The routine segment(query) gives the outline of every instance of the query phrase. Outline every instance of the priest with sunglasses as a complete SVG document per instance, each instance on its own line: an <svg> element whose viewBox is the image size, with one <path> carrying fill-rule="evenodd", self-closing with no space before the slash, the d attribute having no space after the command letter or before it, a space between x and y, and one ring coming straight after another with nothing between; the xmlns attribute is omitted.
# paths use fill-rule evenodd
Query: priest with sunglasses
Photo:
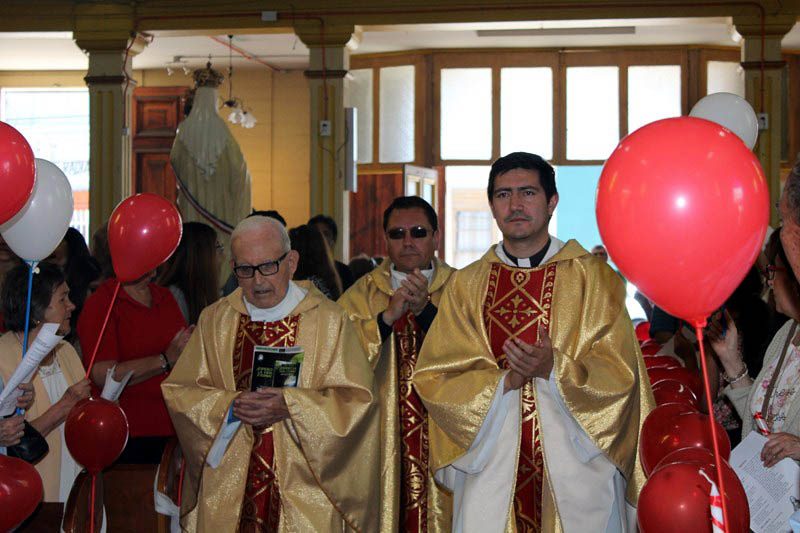
<svg viewBox="0 0 800 533"><path fill-rule="evenodd" d="M635 507L644 478L637 454L640 425L654 404L634 331L626 310L624 283L604 261L592 256L573 239L565 243L548 234L549 223L558 202L553 168L538 155L513 152L492 164L487 191L490 208L504 239L476 262L455 273L445 289L438 312L419 357L412 382L429 414L430 464L439 480L453 490L453 531L562 531L623 532L635 530Z"/></svg>
<svg viewBox="0 0 800 533"><path fill-rule="evenodd" d="M430 471L428 443L429 437L427 412L411 385L411 376L415 368L419 350L435 317L443 289L454 270L434 256L439 238L437 215L429 203L418 196L398 197L384 211L383 225L389 258L376 269L359 279L339 300L354 321L375 372L375 385L380 407L381 429L381 531L430 532L451 531L451 495L436 483Z"/></svg>
<svg viewBox="0 0 800 533"><path fill-rule="evenodd" d="M292 280L300 256L290 248L288 232L278 221L256 215L241 222L231 235L232 266L240 288L203 310L194 333L162 390L187 463L182 492L181 524L184 531L235 532L332 531L379 531L378 408L373 396L373 374L357 334L346 313L308 282ZM288 362L265 366L264 361L289 358Z"/></svg>

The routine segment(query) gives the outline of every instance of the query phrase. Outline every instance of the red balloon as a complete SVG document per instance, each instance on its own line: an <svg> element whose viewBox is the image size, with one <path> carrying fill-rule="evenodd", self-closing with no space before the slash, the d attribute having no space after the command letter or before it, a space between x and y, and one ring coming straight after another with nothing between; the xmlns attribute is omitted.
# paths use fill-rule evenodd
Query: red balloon
<svg viewBox="0 0 800 533"><path fill-rule="evenodd" d="M669 379L664 379L654 384L652 387L653 394L657 405L663 405L669 403L680 403L688 405L695 409L699 409L699 403L697 398L693 392L684 384L678 381Z"/></svg>
<svg viewBox="0 0 800 533"><path fill-rule="evenodd" d="M650 326L649 322L646 321L638 323L635 327L635 333L638 341L646 341L650 339L649 330Z"/></svg>
<svg viewBox="0 0 800 533"><path fill-rule="evenodd" d="M654 369L658 368L671 369L683 368L680 362L673 357L665 355L655 355L653 356L645 357L644 362L647 369Z"/></svg>
<svg viewBox="0 0 800 533"><path fill-rule="evenodd" d="M649 476L653 469L666 455L678 449L688 447L697 447L713 449L713 442L709 425L708 416L697 412L690 412L691 408L687 406L673 403L657 407L648 415L642 426L639 447L641 461L645 474ZM715 420L720 453L725 460L729 459L731 448L730 441L724 428ZM677 412L673 405L680 405L685 412Z"/></svg>
<svg viewBox="0 0 800 533"><path fill-rule="evenodd" d="M116 276L122 282L137 280L163 263L172 255L180 242L182 231L182 223L180 215L174 205L162 197L151 193L136 194L124 200L114 209L108 224L108 242L113 265Z"/></svg>
<svg viewBox="0 0 800 533"><path fill-rule="evenodd" d="M699 533L712 532L710 508L710 497L711 483L699 473L701 468L716 485L716 469L712 466L699 461L668 464L653 472L645 484L640 494L637 510L639 529L642 533L676 533L695 532ZM723 476L725 484L725 497L729 516L728 533L748 533L750 524L749 508L745 492L735 472L726 463L723 467Z"/></svg>
<svg viewBox="0 0 800 533"><path fill-rule="evenodd" d="M25 461L0 454L0 531L9 531L15 528L32 514L43 497L43 486L41 478L35 468Z"/></svg>
<svg viewBox="0 0 800 533"><path fill-rule="evenodd" d="M641 351L643 355L654 355L658 353L662 349L662 345L652 342L654 343L646 343L641 346Z"/></svg>
<svg viewBox="0 0 800 533"><path fill-rule="evenodd" d="M640 128L623 139L605 164L598 184L596 212L600 234L609 254L624 276L657 305L668 313L699 325L726 300L753 264L761 248L769 218L769 191L758 159L735 134L713 122L692 117L679 117L657 121Z"/></svg>
<svg viewBox="0 0 800 533"><path fill-rule="evenodd" d="M123 411L117 404L101 398L87 398L77 403L69 413L65 423L65 439L67 447L73 458L80 464L85 467L90 474L97 474L116 460L122 452L127 442L129 431L127 419Z"/></svg>
<svg viewBox="0 0 800 533"><path fill-rule="evenodd" d="M0 197L0 224L7 222L25 206L33 190L36 172L34 155L28 142L17 130L8 124L0 121L0 189L3 193Z"/></svg>
<svg viewBox="0 0 800 533"><path fill-rule="evenodd" d="M652 368L647 370L650 381L653 385L664 379L670 379L678 381L688 386L698 399L703 398L703 392L704 390L702 378L697 372L691 371L685 368Z"/></svg>
<svg viewBox="0 0 800 533"><path fill-rule="evenodd" d="M670 453L666 456L654 467L653 472L654 473L664 466L677 463L698 463L710 466L715 468L715 461L713 453L707 448L687 447L676 450ZM728 465L727 461L722 460L723 464Z"/></svg>

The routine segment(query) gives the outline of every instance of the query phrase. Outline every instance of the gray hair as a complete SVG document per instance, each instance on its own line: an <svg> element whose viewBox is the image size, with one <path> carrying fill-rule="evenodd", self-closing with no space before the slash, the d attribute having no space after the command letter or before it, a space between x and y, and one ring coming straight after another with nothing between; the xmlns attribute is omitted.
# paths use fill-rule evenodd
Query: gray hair
<svg viewBox="0 0 800 533"><path fill-rule="evenodd" d="M787 178L785 185L783 194L785 195L788 209L792 218L792 221L796 224L800 224L800 158L798 158Z"/></svg>
<svg viewBox="0 0 800 533"><path fill-rule="evenodd" d="M250 216L244 219L236 226L231 235L231 247L235 240L248 233L257 233L262 232L275 234L280 238L282 252L289 252L291 249L291 242L286 228L278 221L270 217L255 215L257 216Z"/></svg>

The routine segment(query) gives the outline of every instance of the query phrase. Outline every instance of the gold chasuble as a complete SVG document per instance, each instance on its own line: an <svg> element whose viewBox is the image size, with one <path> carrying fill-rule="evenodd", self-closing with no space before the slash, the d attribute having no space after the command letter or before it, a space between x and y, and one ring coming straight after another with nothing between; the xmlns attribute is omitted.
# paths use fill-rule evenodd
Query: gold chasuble
<svg viewBox="0 0 800 533"><path fill-rule="evenodd" d="M411 379L425 335L411 312L394 323L391 336L382 343L376 316L388 307L389 300L394 291L391 284L390 261L384 261L379 267L362 277L337 302L347 310L357 329L375 371L375 387L381 411L381 532L426 532L435 533L451 531L451 497L448 491L435 482L429 459L428 417L422 402L411 385ZM429 285L430 300L437 308L444 288L454 269L434 258L434 276Z"/></svg>
<svg viewBox="0 0 800 533"><path fill-rule="evenodd" d="M213 532L257 531L300 532L379 531L378 434L377 408L372 395L373 374L358 338L344 311L307 282L294 282L308 293L284 319L274 322L251 322L239 289L205 309L191 338L162 390L187 462L182 496L181 525L185 531ZM304 358L297 388L282 389L291 418L272 426L270 431L255 431L246 423L237 428L222 456L212 465L211 448L229 425L229 408L241 390L249 390L253 345L303 346Z"/></svg>
<svg viewBox="0 0 800 533"><path fill-rule="evenodd" d="M604 263L590 255L575 241L569 241L561 250L537 268L511 267L502 262L492 248L479 260L453 275L442 297L438 314L419 357L412 381L429 414L430 462L434 471L447 467L467 454L484 422L507 367L502 347L507 338L518 338L530 344L537 341L539 325L548 332L553 344L555 385L570 416L627 481L626 501L634 507L645 479L638 460L638 437L642 421L654 405L641 355L625 305L625 289L618 275ZM580 502L572 502L572 508L559 508L554 481L564 468L559 449L548 449L548 434L544 430L536 399L542 400L533 381L548 383L538 378L524 385L519 395L519 428L515 479L507 509L497 510L507 532L562 531L565 513L581 513ZM596 524L596 531L603 532L606 524ZM576 477L568 483L581 484L584 480Z"/></svg>

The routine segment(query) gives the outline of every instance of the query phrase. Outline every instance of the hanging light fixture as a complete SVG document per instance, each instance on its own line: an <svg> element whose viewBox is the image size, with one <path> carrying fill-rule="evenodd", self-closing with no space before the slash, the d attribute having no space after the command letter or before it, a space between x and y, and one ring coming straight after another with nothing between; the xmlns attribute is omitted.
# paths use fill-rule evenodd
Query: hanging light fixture
<svg viewBox="0 0 800 533"><path fill-rule="evenodd" d="M228 35L229 43L228 42L229 52L229 66L228 75L229 91L228 98L223 103L224 106L230 108L231 112L228 116L228 121L233 124L238 124L247 129L254 127L257 121L250 109L246 107L240 98L233 96L233 74L232 55L233 47L232 43L233 35Z"/></svg>
<svg viewBox="0 0 800 533"><path fill-rule="evenodd" d="M172 61L165 64L165 67L168 75L171 76L177 71L182 70L184 75L188 76L192 73L192 69L188 66L188 61L181 56L174 56Z"/></svg>

